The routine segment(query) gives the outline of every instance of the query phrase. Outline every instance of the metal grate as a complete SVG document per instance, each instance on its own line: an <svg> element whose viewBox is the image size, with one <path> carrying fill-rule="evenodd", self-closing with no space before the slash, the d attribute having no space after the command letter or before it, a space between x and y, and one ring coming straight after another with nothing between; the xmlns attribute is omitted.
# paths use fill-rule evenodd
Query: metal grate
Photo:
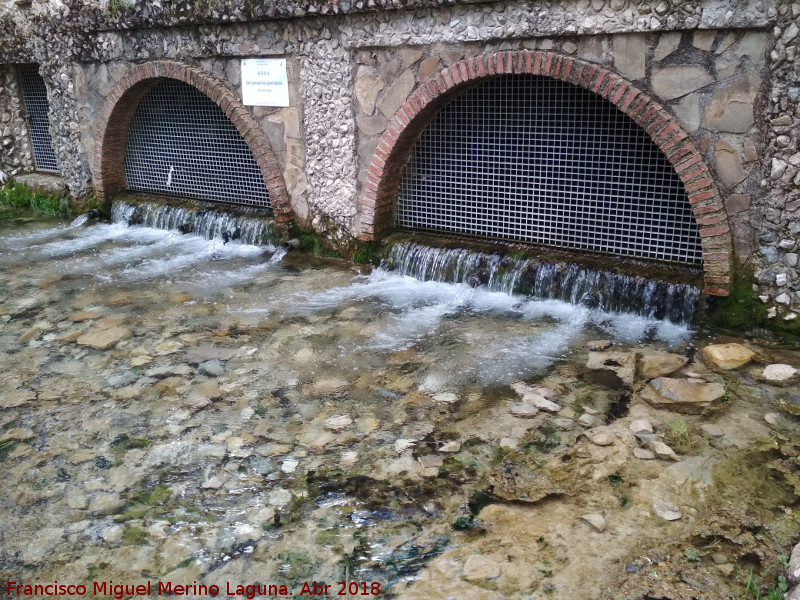
<svg viewBox="0 0 800 600"><path fill-rule="evenodd" d="M250 149L232 122L211 99L192 86L178 80L167 79L156 84L140 103L133 116L127 138L124 163L127 186L131 190L167 193L220 202L269 208L269 195L259 167Z"/></svg>
<svg viewBox="0 0 800 600"><path fill-rule="evenodd" d="M493 79L469 90L442 110L422 135L403 174L397 204L398 228L442 231L591 251L687 263L701 263L702 255L698 230L683 184L664 155L636 123L599 95L558 80L537 76L511 75Z"/></svg>
<svg viewBox="0 0 800 600"><path fill-rule="evenodd" d="M35 64L19 65L18 70L29 133L33 149L34 159L37 169L42 170L57 171L58 169L49 127L49 104L46 86Z"/></svg>

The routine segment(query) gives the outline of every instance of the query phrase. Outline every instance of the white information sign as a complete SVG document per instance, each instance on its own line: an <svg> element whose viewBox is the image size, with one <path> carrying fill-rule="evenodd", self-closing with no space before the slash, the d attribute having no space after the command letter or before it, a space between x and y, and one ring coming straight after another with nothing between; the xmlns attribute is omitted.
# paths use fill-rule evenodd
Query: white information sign
<svg viewBox="0 0 800 600"><path fill-rule="evenodd" d="M290 107L289 100L288 81L286 65L286 59L249 58L241 60L242 99L244 105L259 106Z"/></svg>

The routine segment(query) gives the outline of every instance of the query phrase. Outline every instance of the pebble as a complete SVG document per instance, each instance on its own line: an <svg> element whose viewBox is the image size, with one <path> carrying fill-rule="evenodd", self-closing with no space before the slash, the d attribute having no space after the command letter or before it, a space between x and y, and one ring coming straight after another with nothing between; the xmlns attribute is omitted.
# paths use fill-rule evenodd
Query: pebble
<svg viewBox="0 0 800 600"><path fill-rule="evenodd" d="M779 414L771 412L764 415L764 419L769 425L773 426L777 426L779 421Z"/></svg>
<svg viewBox="0 0 800 600"><path fill-rule="evenodd" d="M679 458L676 454L673 449L669 447L666 443L656 440L652 440L648 445L649 449L653 451L658 458L664 459L668 459L677 461Z"/></svg>
<svg viewBox="0 0 800 600"><path fill-rule="evenodd" d="M586 348L591 351L601 351L609 348L613 346L613 342L610 340L594 340L586 343Z"/></svg>
<svg viewBox="0 0 800 600"><path fill-rule="evenodd" d="M299 461L295 459L290 458L283 461L281 466L281 470L283 473L290 474L294 472L299 464Z"/></svg>
<svg viewBox="0 0 800 600"><path fill-rule="evenodd" d="M443 457L436 455L427 455L418 457L420 463L424 469L435 467L437 468L443 466Z"/></svg>
<svg viewBox="0 0 800 600"><path fill-rule="evenodd" d="M463 569L463 576L466 581L477 581L495 579L501 575L501 570L499 564L490 558L486 556L478 554L474 554L467 557Z"/></svg>
<svg viewBox="0 0 800 600"><path fill-rule="evenodd" d="M787 364L771 364L764 368L762 375L766 382L780 385L791 382L798 375L798 370Z"/></svg>
<svg viewBox="0 0 800 600"><path fill-rule="evenodd" d="M551 420L555 427L564 431L569 431L575 428L575 423L572 419L564 418L555 418Z"/></svg>
<svg viewBox="0 0 800 600"><path fill-rule="evenodd" d="M447 392L442 392L444 393L439 393L433 396L432 400L439 403L451 404L456 402L460 399L455 393Z"/></svg>
<svg viewBox="0 0 800 600"><path fill-rule="evenodd" d="M511 408L510 412L513 416L521 418L534 418L539 412L538 408L537 408L531 404L524 402L514 404Z"/></svg>
<svg viewBox="0 0 800 600"><path fill-rule="evenodd" d="M678 507L671 503L655 497L652 501L652 511L658 516L669 521L674 521L682 518L682 513Z"/></svg>
<svg viewBox="0 0 800 600"><path fill-rule="evenodd" d="M450 441L441 445L438 452L447 453L456 453L460 451L461 447L461 442L457 441Z"/></svg>
<svg viewBox="0 0 800 600"><path fill-rule="evenodd" d="M415 446L417 442L415 439L402 439L402 438L395 441L394 446L395 451L399 454Z"/></svg>
<svg viewBox="0 0 800 600"><path fill-rule="evenodd" d="M89 512L95 516L104 516L118 513L123 508L125 504L124 500L121 499L118 494L112 493L98 493L92 500L89 505Z"/></svg>
<svg viewBox="0 0 800 600"><path fill-rule="evenodd" d="M652 460L656 458L656 454L648 449L636 447L632 451L633 456L638 459L645 460Z"/></svg>
<svg viewBox="0 0 800 600"><path fill-rule="evenodd" d="M272 506L276 506L280 508L284 507L291 502L292 498L292 494L288 490L281 488L272 491L269 495L268 503Z"/></svg>
<svg viewBox="0 0 800 600"><path fill-rule="evenodd" d="M589 435L589 438L592 443L598 446L610 446L613 442L613 438L610 434L606 433L596 433L598 434Z"/></svg>
<svg viewBox="0 0 800 600"><path fill-rule="evenodd" d="M589 513L581 516L580 519L588 524L597 532L603 532L606 528L607 524L603 516L598 513Z"/></svg>
<svg viewBox="0 0 800 600"><path fill-rule="evenodd" d="M324 428L329 431L338 432L350 426L354 421L347 415L336 415L325 420L324 424Z"/></svg>
<svg viewBox="0 0 800 600"><path fill-rule="evenodd" d="M103 540L109 543L114 543L118 542L122 539L123 535L123 527L119 525L113 525L103 530L102 535Z"/></svg>
<svg viewBox="0 0 800 600"><path fill-rule="evenodd" d="M544 396L537 393L528 393L523 396L522 401L525 403L531 404L542 411L549 412L557 412L561 410L560 406L554 402L548 399Z"/></svg>
<svg viewBox="0 0 800 600"><path fill-rule="evenodd" d="M198 367L199 371L204 374L211 377L218 377L224 374L225 369L221 361L214 359L199 364Z"/></svg>
<svg viewBox="0 0 800 600"><path fill-rule="evenodd" d="M579 417L578 421L582 426L589 427L594 427L600 425L599 419L593 415L587 412L583 414Z"/></svg>
<svg viewBox="0 0 800 600"><path fill-rule="evenodd" d="M223 485L224 481L218 476L213 476L201 484L201 487L205 489L219 489Z"/></svg>
<svg viewBox="0 0 800 600"><path fill-rule="evenodd" d="M635 434L644 433L653 433L653 429L652 425L648 419L638 419L631 422L629 426L629 430Z"/></svg>

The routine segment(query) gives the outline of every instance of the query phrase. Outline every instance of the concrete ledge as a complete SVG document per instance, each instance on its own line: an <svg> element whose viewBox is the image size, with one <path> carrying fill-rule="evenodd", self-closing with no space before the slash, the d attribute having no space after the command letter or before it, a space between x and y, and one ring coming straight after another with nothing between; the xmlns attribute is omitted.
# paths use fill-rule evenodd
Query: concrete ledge
<svg viewBox="0 0 800 600"><path fill-rule="evenodd" d="M14 181L27 185L36 191L53 195L60 196L66 192L66 183L59 175L39 173L31 173L13 177Z"/></svg>

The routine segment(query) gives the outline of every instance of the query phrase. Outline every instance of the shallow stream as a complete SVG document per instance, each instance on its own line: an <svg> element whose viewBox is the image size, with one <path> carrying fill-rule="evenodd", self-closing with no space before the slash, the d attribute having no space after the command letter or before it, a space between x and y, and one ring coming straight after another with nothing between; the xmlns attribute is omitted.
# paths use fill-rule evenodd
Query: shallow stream
<svg viewBox="0 0 800 600"><path fill-rule="evenodd" d="M552 300L539 300L460 283L424 282L392 272L314 258L270 246L255 246L118 222L76 226L36 220L0 231L0 469L7 488L0 501L0 571L3 581L83 585L113 595L112 585L218 585L221 597L240 586L275 586L302 596L305 584L329 585L330 596L400 598L612 598L636 576L658 586L658 563L641 558L651 545L675 544L676 557L693 545L713 488L712 467L797 424L783 412L771 426L763 418L787 392L757 383L747 371L723 377L695 361L693 369L730 387L733 401L713 418L726 432L715 446L698 429L707 418L686 417L695 442L681 462L632 458L627 426L634 417L649 417L663 436L676 418L637 399L607 419L614 443L603 447L587 442L587 434L606 427L607 413L628 393L586 376L587 341L607 338L620 350L692 352L691 344L703 344L687 326ZM540 466L555 456L570 468L568 489L537 502L497 502L490 492L493 478L508 477L508 452L516 448ZM705 568L697 588L678 579L670 597L724 598L713 590L734 589L749 560L731 551L719 562L704 550L687 566ZM796 497L781 487L756 518L790 529ZM548 387L559 412L519 415L522 384ZM651 497L661 494L683 507L683 521L663 522L652 515ZM764 559L784 551L789 533L756 544ZM586 513L604 513L609 528L599 533L579 518ZM205 588L192 587L185 597L206 598ZM121 588L120 597L140 597L137 590ZM787 350L782 361L797 363L798 354ZM678 583L699 595L680 596Z"/></svg>

